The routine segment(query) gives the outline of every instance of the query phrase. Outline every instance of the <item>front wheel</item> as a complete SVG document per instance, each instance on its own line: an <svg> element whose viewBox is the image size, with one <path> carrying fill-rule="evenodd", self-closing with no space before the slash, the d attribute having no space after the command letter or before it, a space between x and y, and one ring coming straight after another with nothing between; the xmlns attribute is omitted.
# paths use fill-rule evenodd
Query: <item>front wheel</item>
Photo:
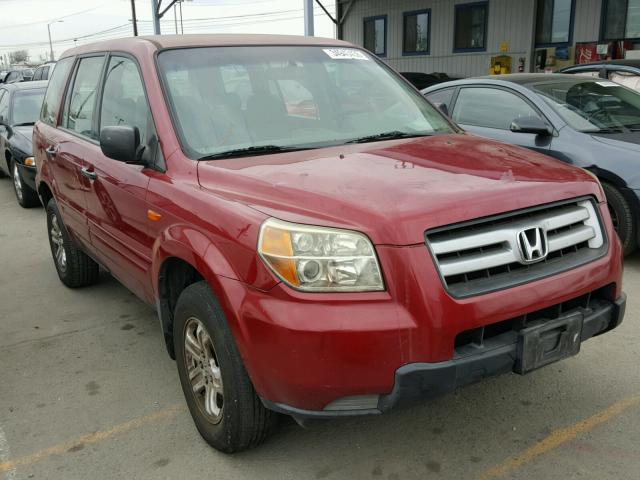
<svg viewBox="0 0 640 480"><path fill-rule="evenodd" d="M629 203L621 191L608 183L602 182L602 186L606 197L613 224L621 242L623 251L625 256L634 252L637 246L637 222L633 211Z"/></svg>
<svg viewBox="0 0 640 480"><path fill-rule="evenodd" d="M55 266L59 277L63 284L72 288L76 288L90 285L96 283L99 277L99 265L85 253L74 245L63 223L55 200L52 198L48 203L46 208L47 218L47 226L50 246Z"/></svg>
<svg viewBox="0 0 640 480"><path fill-rule="evenodd" d="M40 205L40 201L38 197L37 192L24 182L17 162L13 161L11 163L11 173L15 195L19 205L26 209Z"/></svg>
<svg viewBox="0 0 640 480"><path fill-rule="evenodd" d="M189 286L180 294L175 311L173 331L177 366L181 383L187 404L197 429L206 442L219 451L231 453L253 448L264 441L276 415L265 408L256 393L246 371L221 308L206 282L199 282Z"/></svg>

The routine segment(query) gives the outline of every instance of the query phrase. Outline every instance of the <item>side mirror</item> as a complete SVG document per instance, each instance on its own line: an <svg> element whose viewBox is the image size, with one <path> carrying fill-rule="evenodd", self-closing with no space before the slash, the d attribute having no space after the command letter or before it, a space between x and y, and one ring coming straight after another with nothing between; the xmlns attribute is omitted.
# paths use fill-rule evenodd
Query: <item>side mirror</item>
<svg viewBox="0 0 640 480"><path fill-rule="evenodd" d="M140 143L140 135L137 127L127 126L110 126L102 128L100 135L100 146L103 154L112 159L131 164L142 164L140 159L142 151Z"/></svg>
<svg viewBox="0 0 640 480"><path fill-rule="evenodd" d="M536 116L530 116L526 117L523 117L513 120L510 126L510 130L515 133L526 133L540 135L550 135L553 133L553 129L544 121L540 118Z"/></svg>
<svg viewBox="0 0 640 480"><path fill-rule="evenodd" d="M446 104L441 102L434 102L434 106L440 110L444 115L449 116L448 108Z"/></svg>

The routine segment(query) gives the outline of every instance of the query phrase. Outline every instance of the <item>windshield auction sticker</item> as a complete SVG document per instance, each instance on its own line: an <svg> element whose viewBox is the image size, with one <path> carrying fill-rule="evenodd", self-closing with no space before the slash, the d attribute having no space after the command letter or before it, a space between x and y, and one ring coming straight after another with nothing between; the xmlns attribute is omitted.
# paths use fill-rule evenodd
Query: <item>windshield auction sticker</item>
<svg viewBox="0 0 640 480"><path fill-rule="evenodd" d="M327 48L322 50L331 58L339 60L369 60L369 58L362 52L360 50L347 48Z"/></svg>

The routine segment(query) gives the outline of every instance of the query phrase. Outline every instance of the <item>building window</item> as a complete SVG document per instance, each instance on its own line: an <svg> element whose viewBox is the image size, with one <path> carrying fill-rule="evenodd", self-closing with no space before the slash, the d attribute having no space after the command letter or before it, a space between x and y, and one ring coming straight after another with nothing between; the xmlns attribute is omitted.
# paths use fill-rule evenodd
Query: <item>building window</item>
<svg viewBox="0 0 640 480"><path fill-rule="evenodd" d="M487 23L488 17L488 1L475 3L455 5L455 18L454 51L482 51L486 50Z"/></svg>
<svg viewBox="0 0 640 480"><path fill-rule="evenodd" d="M429 54L430 46L430 24L431 14L430 10L420 10L422 11L405 12L403 23L403 54Z"/></svg>
<svg viewBox="0 0 640 480"><path fill-rule="evenodd" d="M386 29L387 17L386 16L380 16L365 18L364 21L364 47L373 53L379 56L386 56Z"/></svg>
<svg viewBox="0 0 640 480"><path fill-rule="evenodd" d="M571 43L572 33L572 21L574 5L574 0L539 0L537 8L536 25L536 46L567 45Z"/></svg>
<svg viewBox="0 0 640 480"><path fill-rule="evenodd" d="M606 0L604 5L603 26L603 40L634 39L640 38L640 0Z"/></svg>

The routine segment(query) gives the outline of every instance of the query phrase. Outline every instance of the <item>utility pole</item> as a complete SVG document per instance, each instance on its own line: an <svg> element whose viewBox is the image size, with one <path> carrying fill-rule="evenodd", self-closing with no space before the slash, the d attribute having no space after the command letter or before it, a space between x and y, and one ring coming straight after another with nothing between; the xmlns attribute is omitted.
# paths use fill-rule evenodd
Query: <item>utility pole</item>
<svg viewBox="0 0 640 480"><path fill-rule="evenodd" d="M175 3L173 7L174 15L174 19L175 33L176 35L178 34L178 30L177 13L177 7Z"/></svg>
<svg viewBox="0 0 640 480"><path fill-rule="evenodd" d="M134 36L138 36L137 22L135 4L135 0L131 0L132 20L133 28L133 32Z"/></svg>
<svg viewBox="0 0 640 480"><path fill-rule="evenodd" d="M54 23L60 23L65 21L63 20L56 20L52 21L47 24L49 43L50 49L50 61L54 62L54 55L52 45L50 26Z"/></svg>
<svg viewBox="0 0 640 480"><path fill-rule="evenodd" d="M158 10L159 8L158 4L158 0L151 0L152 12L152 17L154 33L156 35L160 35L161 31L160 30L160 15Z"/></svg>
<svg viewBox="0 0 640 480"><path fill-rule="evenodd" d="M304 4L304 32L305 36L314 36L314 21L313 4L314 0L303 0Z"/></svg>
<svg viewBox="0 0 640 480"><path fill-rule="evenodd" d="M182 5L182 0L179 0L178 4L179 4L180 22L181 35L182 34L184 34L183 24Z"/></svg>

